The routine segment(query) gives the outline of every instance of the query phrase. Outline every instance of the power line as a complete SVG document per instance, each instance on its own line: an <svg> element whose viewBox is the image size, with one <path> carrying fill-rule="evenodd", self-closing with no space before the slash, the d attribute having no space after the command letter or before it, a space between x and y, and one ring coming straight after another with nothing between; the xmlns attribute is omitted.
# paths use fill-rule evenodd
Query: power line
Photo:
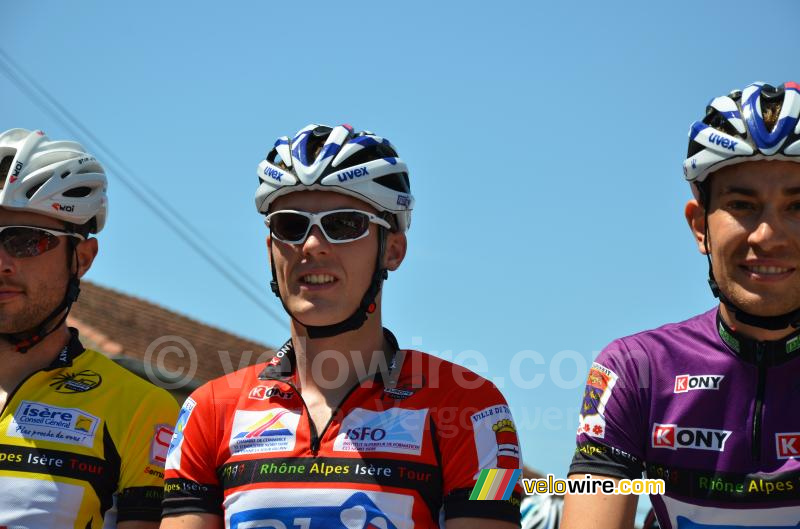
<svg viewBox="0 0 800 529"><path fill-rule="evenodd" d="M6 54L4 50L0 49L0 68L9 80L47 114L49 114L74 136L87 138L98 150L104 153L104 164L108 165L121 184L127 189L194 251L242 294L283 327L285 320L255 294L252 287L247 285L238 277L231 273L231 269L244 278L256 282L234 262L230 260L220 252L173 207L155 192L142 180L136 177L135 173L85 126ZM172 221L173 217L181 226ZM213 255L207 248L214 250ZM219 260L214 256L221 256Z"/></svg>

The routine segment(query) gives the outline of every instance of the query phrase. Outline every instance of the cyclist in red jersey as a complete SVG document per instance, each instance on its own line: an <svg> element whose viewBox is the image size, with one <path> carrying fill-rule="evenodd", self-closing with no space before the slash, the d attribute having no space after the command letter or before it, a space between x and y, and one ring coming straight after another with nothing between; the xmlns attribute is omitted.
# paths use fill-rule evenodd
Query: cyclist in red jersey
<svg viewBox="0 0 800 529"><path fill-rule="evenodd" d="M168 456L162 528L382 528L518 528L520 488L512 482L502 484L511 494L508 500L469 500L481 468L520 469L518 436L506 401L494 385L469 370L421 352L399 348L393 334L381 326L381 284L404 260L413 201L406 167L388 140L347 126L308 125L292 138L282 136L258 167L257 209L266 217L273 280L271 286L291 318L291 337L270 361L229 374L198 389L183 405Z"/></svg>

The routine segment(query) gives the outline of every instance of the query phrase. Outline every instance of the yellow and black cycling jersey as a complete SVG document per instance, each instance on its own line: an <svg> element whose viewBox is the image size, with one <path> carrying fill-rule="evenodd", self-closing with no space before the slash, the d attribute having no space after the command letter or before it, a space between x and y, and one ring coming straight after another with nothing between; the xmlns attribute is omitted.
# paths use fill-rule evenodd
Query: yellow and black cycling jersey
<svg viewBox="0 0 800 529"><path fill-rule="evenodd" d="M71 341L49 367L33 373L10 394L0 418L0 525L42 529L59 528L96 529L115 526L118 521L137 520L160 521L164 463L178 411L178 405L169 393L139 378L96 351L83 349L75 329L71 329Z"/></svg>

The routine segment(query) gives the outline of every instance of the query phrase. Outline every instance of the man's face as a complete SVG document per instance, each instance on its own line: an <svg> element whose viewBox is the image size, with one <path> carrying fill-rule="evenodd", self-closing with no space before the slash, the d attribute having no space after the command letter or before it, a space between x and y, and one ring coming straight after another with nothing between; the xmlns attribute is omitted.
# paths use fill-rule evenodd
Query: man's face
<svg viewBox="0 0 800 529"><path fill-rule="evenodd" d="M754 161L726 167L711 175L708 223L709 244L715 277L722 291L734 304L751 313L762 316L776 316L796 309L800 304L800 164L786 161Z"/></svg>
<svg viewBox="0 0 800 529"><path fill-rule="evenodd" d="M65 237L59 237L59 244L53 249L33 257L13 258L0 244L0 333L14 333L29 330L45 319L63 300L69 275L67 266L69 245ZM18 225L31 226L63 230L65 225L58 220L37 214L0 208L0 226Z"/></svg>
<svg viewBox="0 0 800 529"><path fill-rule="evenodd" d="M295 318L308 325L319 326L337 323L347 318L355 311L368 287L375 269L378 247L378 225L370 224L368 236L351 242L336 244L329 243L316 225L302 244L288 244L273 238L271 256L274 260L277 279L283 301ZM271 206L270 211L295 210L315 213L338 209L356 209L376 214L375 209L361 200L334 192L318 191L302 191L279 197ZM385 266L392 271L398 267L405 253L405 235L401 233L392 233L388 235Z"/></svg>

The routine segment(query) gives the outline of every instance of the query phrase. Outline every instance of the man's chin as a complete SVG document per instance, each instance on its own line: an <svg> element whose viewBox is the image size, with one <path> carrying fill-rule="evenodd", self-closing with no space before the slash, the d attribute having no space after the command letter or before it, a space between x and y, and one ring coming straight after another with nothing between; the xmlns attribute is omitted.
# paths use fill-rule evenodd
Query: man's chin
<svg viewBox="0 0 800 529"><path fill-rule="evenodd" d="M798 299L796 304L792 306L787 304L785 298L779 302L749 293L748 295L729 298L739 309L756 316L765 317L781 316L800 308L800 299Z"/></svg>

